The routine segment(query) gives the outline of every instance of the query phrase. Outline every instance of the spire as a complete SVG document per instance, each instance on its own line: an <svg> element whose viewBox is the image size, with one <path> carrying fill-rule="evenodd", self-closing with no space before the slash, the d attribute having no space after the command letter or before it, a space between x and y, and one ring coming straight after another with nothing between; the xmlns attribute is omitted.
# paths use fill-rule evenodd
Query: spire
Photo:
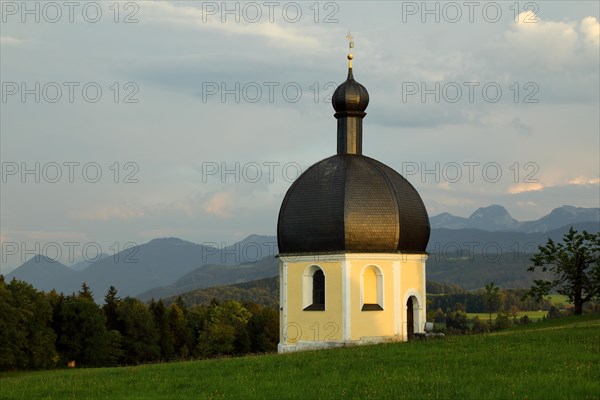
<svg viewBox="0 0 600 400"><path fill-rule="evenodd" d="M332 98L332 104L336 112L334 115L338 121L337 136L337 154L362 154L362 120L367 114L363 111L367 108L369 101L369 96L365 87L354 80L352 67L354 40L350 31L346 37L349 43L348 64L348 75L346 81L339 86L335 91Z"/></svg>
<svg viewBox="0 0 600 400"><path fill-rule="evenodd" d="M346 37L349 43L349 52L347 56L348 60L348 66L350 75L351 73L352 65L352 61L353 57L352 50L354 47L354 40L350 30L346 36Z"/></svg>

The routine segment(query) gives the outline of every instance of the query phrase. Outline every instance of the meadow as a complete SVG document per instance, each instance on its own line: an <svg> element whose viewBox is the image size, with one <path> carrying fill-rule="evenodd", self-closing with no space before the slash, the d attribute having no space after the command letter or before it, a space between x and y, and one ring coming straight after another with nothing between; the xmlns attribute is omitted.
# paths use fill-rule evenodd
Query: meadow
<svg viewBox="0 0 600 400"><path fill-rule="evenodd" d="M532 321L536 321L541 319L547 315L547 311L520 311L517 315L517 319L522 318L520 317L527 316ZM489 321L490 317L490 313L467 313L468 318L472 319L477 316L483 321ZM496 321L495 320L497 316L497 313L492 313L491 316L492 321ZM509 316L511 320L512 320L512 316Z"/></svg>
<svg viewBox="0 0 600 400"><path fill-rule="evenodd" d="M276 354L113 368L66 369L43 371L1 373L0 378L0 398L5 399L244 399L250 398L313 399L424 399L460 398L475 399L521 398L532 399L600 399L600 315L586 315L544 321L484 335L450 336L446 338L280 355Z"/></svg>
<svg viewBox="0 0 600 400"><path fill-rule="evenodd" d="M520 318L526 315L531 321L537 321L541 319L547 315L547 311L519 311L516 318ZM568 300L567 296L556 294L552 294L545 297L550 300L554 306L564 305L568 304ZM484 321L489 321L490 317L490 313L467 313L468 318L472 319L477 316ZM492 321L496 321L497 313L492 313L491 317Z"/></svg>
<svg viewBox="0 0 600 400"><path fill-rule="evenodd" d="M556 294L552 294L547 296L547 297L552 303L552 304L556 306L561 305L567 305L568 303L568 297L564 295Z"/></svg>

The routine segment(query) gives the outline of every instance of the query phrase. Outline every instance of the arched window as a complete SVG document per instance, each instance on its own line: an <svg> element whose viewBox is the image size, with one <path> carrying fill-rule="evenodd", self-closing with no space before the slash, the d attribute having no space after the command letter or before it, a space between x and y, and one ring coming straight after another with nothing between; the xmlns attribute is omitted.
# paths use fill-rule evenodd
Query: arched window
<svg viewBox="0 0 600 400"><path fill-rule="evenodd" d="M313 305L321 305L324 309L325 299L325 278L324 274L322 270L317 270L313 275L313 289L312 293L313 301Z"/></svg>
<svg viewBox="0 0 600 400"><path fill-rule="evenodd" d="M317 266L311 266L305 271L303 281L303 295L304 311L325 311L325 276L323 270Z"/></svg>
<svg viewBox="0 0 600 400"><path fill-rule="evenodd" d="M379 311L383 310L383 276L380 270L375 266L368 266L363 271L361 277L361 286L362 311Z"/></svg>

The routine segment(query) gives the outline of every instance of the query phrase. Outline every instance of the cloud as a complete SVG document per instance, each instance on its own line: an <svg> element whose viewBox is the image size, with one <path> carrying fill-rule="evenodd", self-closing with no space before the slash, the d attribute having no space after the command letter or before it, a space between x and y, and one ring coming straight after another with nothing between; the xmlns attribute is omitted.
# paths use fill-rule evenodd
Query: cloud
<svg viewBox="0 0 600 400"><path fill-rule="evenodd" d="M558 72L563 71L565 67L582 64L589 49L595 48L596 57L588 61L594 61L597 56L598 36L599 29L597 19L593 17L585 17L579 24L575 21L557 21L545 20L531 12L524 12L519 15L518 23L512 25L511 29L505 32L505 37L507 49L507 55L519 65L539 68Z"/></svg>
<svg viewBox="0 0 600 400"><path fill-rule="evenodd" d="M206 29L220 31L226 34L245 36L251 35L268 39L269 44L276 47L295 49L302 48L310 50L315 50L321 47L321 41L316 37L308 35L306 31L291 23L286 23L285 27L276 21L270 22L268 16L263 14L268 11L258 7L262 16L257 22L253 23L254 15L236 20L237 16L241 15L240 12L228 14L221 12L220 7L215 1L214 5L219 9L215 11L206 7L199 8L190 6L179 6L166 2L149 2L144 5L144 11L151 13L145 19L175 26L185 26L200 29ZM225 24L221 18L226 18Z"/></svg>
<svg viewBox="0 0 600 400"><path fill-rule="evenodd" d="M3 45L12 45L16 46L26 41L22 39L21 39L11 36L0 36L0 44Z"/></svg>
<svg viewBox="0 0 600 400"><path fill-rule="evenodd" d="M562 181L562 182L555 184L548 185L543 185L540 183L520 183L516 185L509 187L508 193L513 194L518 194L528 192L545 190L551 188L565 188L571 186L587 186L596 185L600 184L600 178L588 178L584 176L579 176L573 179L572 179L567 182Z"/></svg>
<svg viewBox="0 0 600 400"><path fill-rule="evenodd" d="M584 34L585 38L584 40L588 42L591 46L600 46L600 23L595 17L589 16L584 18L581 22L580 27L580 31Z"/></svg>
<svg viewBox="0 0 600 400"><path fill-rule="evenodd" d="M574 185L596 185L600 184L600 178L588 178L583 176L579 176L569 181L569 184Z"/></svg>
<svg viewBox="0 0 600 400"><path fill-rule="evenodd" d="M519 207L524 208L538 207L538 204L532 201L518 201L514 203Z"/></svg>
<svg viewBox="0 0 600 400"><path fill-rule="evenodd" d="M534 15L536 22L527 22L523 15L529 13L522 13L519 17L519 23L513 25L513 29L506 32L505 37L509 48L513 53L522 63L529 64L538 64L542 63L552 68L558 68L573 57L575 48L577 43L578 35L575 29L575 24L571 22L563 22L545 21Z"/></svg>
<svg viewBox="0 0 600 400"><path fill-rule="evenodd" d="M511 194L516 194L533 191L538 191L544 189L543 185L539 183L522 183L509 187L508 192Z"/></svg>
<svg viewBox="0 0 600 400"><path fill-rule="evenodd" d="M233 216L230 209L233 204L233 197L231 193L227 192L216 192L204 203L203 210L208 214L228 218Z"/></svg>

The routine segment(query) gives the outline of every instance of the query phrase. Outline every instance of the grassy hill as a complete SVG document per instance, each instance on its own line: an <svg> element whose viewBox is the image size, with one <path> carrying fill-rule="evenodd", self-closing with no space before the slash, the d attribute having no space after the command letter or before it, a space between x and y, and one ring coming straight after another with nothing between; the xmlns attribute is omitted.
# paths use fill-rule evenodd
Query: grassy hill
<svg viewBox="0 0 600 400"><path fill-rule="evenodd" d="M0 375L0 397L4 399L199 399L282 398L362 399L387 398L391 399L456 398L599 399L600 393L600 315L591 315L551 320L493 334L449 337L442 339L280 355L270 355L114 368L59 370L35 372L7 373Z"/></svg>

